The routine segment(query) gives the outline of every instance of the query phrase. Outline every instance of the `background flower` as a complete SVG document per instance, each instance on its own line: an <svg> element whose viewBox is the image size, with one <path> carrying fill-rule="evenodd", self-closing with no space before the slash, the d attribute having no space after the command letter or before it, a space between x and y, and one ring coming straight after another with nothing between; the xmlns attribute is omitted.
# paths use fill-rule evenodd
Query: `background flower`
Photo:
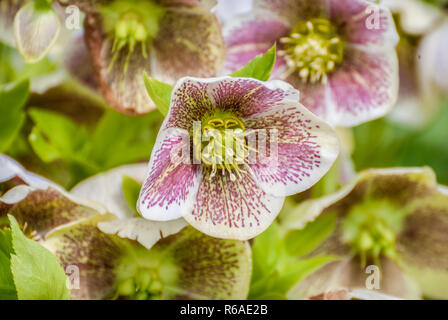
<svg viewBox="0 0 448 320"><path fill-rule="evenodd" d="M394 169L373 169L362 172L353 182L334 194L318 199L305 202L286 217L282 223L289 228L302 228L308 223L320 223L316 219L335 219L334 231L310 255L326 253L340 256L340 260L323 267L290 291L289 296L295 298L312 297L331 291L358 289L365 289L367 275L364 268L369 265L374 264L381 270L380 285L381 292L402 298L413 299L423 297L446 298L446 279L445 270L447 254L443 240L447 233L448 201L447 193L444 187L438 186L433 172L427 168L398 168Z"/></svg>
<svg viewBox="0 0 448 320"><path fill-rule="evenodd" d="M143 71L163 81L173 84L181 77L186 75L199 76L214 76L221 67L224 57L224 46L218 20L200 1L140 0L124 1L116 0L107 2L101 1L64 1L64 5L74 4L80 7L86 14L85 23L85 37L98 81L99 88L110 105L124 113L137 114L149 112L156 108L146 93L143 80Z"/></svg>
<svg viewBox="0 0 448 320"><path fill-rule="evenodd" d="M269 1L255 0L255 8L251 13L241 16L226 24L223 31L228 51L225 66L225 72L232 71L247 63L251 59L277 42L281 49L273 76L288 81L302 93L301 102L314 113L335 125L344 126L353 126L385 115L395 103L398 87L398 75L397 60L394 48L398 40L391 14L387 8L365 0L346 0L342 1L324 0L316 1L302 0L298 1L288 0Z"/></svg>

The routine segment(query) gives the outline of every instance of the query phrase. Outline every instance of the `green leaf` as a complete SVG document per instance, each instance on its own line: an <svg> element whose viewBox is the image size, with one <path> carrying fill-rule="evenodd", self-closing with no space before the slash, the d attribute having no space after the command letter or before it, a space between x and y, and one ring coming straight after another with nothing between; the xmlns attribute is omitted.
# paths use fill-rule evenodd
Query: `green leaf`
<svg viewBox="0 0 448 320"><path fill-rule="evenodd" d="M34 127L29 135L28 140L35 153L39 156L41 160L47 163L63 158L61 154L56 147L52 146L46 139L38 127Z"/></svg>
<svg viewBox="0 0 448 320"><path fill-rule="evenodd" d="M28 111L30 116L41 133L46 136L46 137L50 143L64 154L72 154L80 151L88 139L88 136L86 128L80 127L68 118L56 112L40 109L33 108Z"/></svg>
<svg viewBox="0 0 448 320"><path fill-rule="evenodd" d="M67 164L82 168L81 170L82 174L81 178L84 178L86 174L91 175L99 171L99 167L87 158L86 149L90 142L88 133L86 128L79 126L68 118L56 112L40 109L33 108L29 110L29 114L35 124L35 126L28 137L28 140L35 153L45 162L50 162L59 159L63 159Z"/></svg>
<svg viewBox="0 0 448 320"><path fill-rule="evenodd" d="M0 87L0 152L6 151L14 141L24 122L25 116L21 110L27 101L29 93L29 81L26 80L21 82Z"/></svg>
<svg viewBox="0 0 448 320"><path fill-rule="evenodd" d="M149 159L153 145L157 136L158 123L161 121L161 117L158 113L154 112L147 115L137 117L124 115L112 110L108 110L101 119L91 139L90 147L90 151L88 156L89 160L95 163L103 170L109 169L119 165Z"/></svg>
<svg viewBox="0 0 448 320"><path fill-rule="evenodd" d="M158 109L162 114L163 116L167 116L170 105L171 94L173 89L171 85L161 82L151 77L144 73L144 80L147 91L150 97L153 101Z"/></svg>
<svg viewBox="0 0 448 320"><path fill-rule="evenodd" d="M18 297L21 300L65 300L70 299L70 291L66 286L67 277L63 269L54 255L49 251L38 243L26 237L22 232L17 222L13 216L8 215L12 232L12 243L14 252L11 256L11 270L13 275Z"/></svg>
<svg viewBox="0 0 448 320"><path fill-rule="evenodd" d="M304 255L310 252L318 246L324 239L330 235L333 230L335 226L337 216L336 213L329 213L321 216L312 222L306 225L305 229L297 230L293 230L288 233L285 240L286 249L289 254L296 257Z"/></svg>
<svg viewBox="0 0 448 320"><path fill-rule="evenodd" d="M276 59L276 44L274 44L272 48L271 48L263 55L259 55L252 60L245 66L231 74L232 77L241 77L254 78L262 81L266 81L270 78L270 74L275 63Z"/></svg>
<svg viewBox="0 0 448 320"><path fill-rule="evenodd" d="M10 261L11 255L13 252L12 247L11 230L8 229L4 230L0 230L0 300L17 300L17 295L11 271Z"/></svg>
<svg viewBox="0 0 448 320"><path fill-rule="evenodd" d="M252 281L254 283L272 273L281 255L283 240L281 236L281 231L277 223L273 223L268 229L254 239L252 247L253 270Z"/></svg>
<svg viewBox="0 0 448 320"><path fill-rule="evenodd" d="M130 208L134 211L136 217L141 217L136 208L136 205L138 200L141 187L141 186L142 185L132 178L127 176L123 176L122 184L122 188L125 199Z"/></svg>

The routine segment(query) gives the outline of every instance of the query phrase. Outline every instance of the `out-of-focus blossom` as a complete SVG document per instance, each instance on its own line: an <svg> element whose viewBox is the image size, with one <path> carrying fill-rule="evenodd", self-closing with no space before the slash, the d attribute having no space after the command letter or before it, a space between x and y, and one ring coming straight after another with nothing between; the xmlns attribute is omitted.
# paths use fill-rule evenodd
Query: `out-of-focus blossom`
<svg viewBox="0 0 448 320"><path fill-rule="evenodd" d="M33 63L39 61L46 55L57 40L61 29L61 23L58 15L51 6L52 1L42 0L31 1L22 6L15 16L14 21L14 33L17 46L24 59L29 63Z"/></svg>
<svg viewBox="0 0 448 320"><path fill-rule="evenodd" d="M425 105L436 107L441 103L437 100L448 96L448 18L436 28L422 39L419 50L420 64L419 62L420 85L423 98Z"/></svg>
<svg viewBox="0 0 448 320"><path fill-rule="evenodd" d="M79 286L71 289L73 299L244 299L247 295L250 279L251 269L250 248L246 242L211 238L179 222L155 223L142 219L133 220L135 225L144 225L143 229L136 227L142 233L130 241L129 236L108 234L101 231L96 226L100 223L105 224L104 228L108 229L107 222L116 224L118 218L109 213L109 207L121 212L121 216L126 210L117 205L112 205L108 202L107 207L69 194L56 185L26 171L11 159L1 154L0 159L0 218L10 213L16 218L25 234L39 242L56 255L63 267L72 270L79 270ZM92 183L101 190L106 187L102 181L117 183L117 189L121 187L121 180L94 177ZM117 169L119 173L131 175L140 170L138 166ZM112 202L121 203L120 194L116 193L108 197ZM85 188L92 182L86 181L78 190ZM119 176L111 171L110 176ZM115 189L109 184L109 190Z"/></svg>
<svg viewBox="0 0 448 320"><path fill-rule="evenodd" d="M301 92L301 99L304 105L317 115L338 126L353 126L385 115L395 103L398 90L398 67L395 49L398 39L391 13L383 6L364 0L254 0L255 9L250 13L233 20L226 24L223 31L228 51L225 66L226 72L237 69L258 54L265 51L276 41L280 49L273 75L289 82Z"/></svg>
<svg viewBox="0 0 448 320"><path fill-rule="evenodd" d="M448 231L448 195L446 188L438 185L433 172L428 168L397 168L395 169L373 169L362 172L352 183L338 192L321 198L305 202L283 219L284 225L291 229L302 228L310 221L329 215L335 215L336 223L333 231L311 255L325 253L340 256L340 260L323 267L295 286L288 295L292 298L318 297L343 290L356 290L369 288L368 277L374 270L367 272L365 268L372 265L380 269L375 287L380 292L397 297L415 299L423 296L435 298L446 298L448 252L445 244Z"/></svg>
<svg viewBox="0 0 448 320"><path fill-rule="evenodd" d="M406 33L414 35L421 35L429 32L437 21L443 18L443 13L435 7L421 0L381 0L380 3L389 8L394 13L398 14L400 26L403 30Z"/></svg>
<svg viewBox="0 0 448 320"><path fill-rule="evenodd" d="M46 56L51 51L57 51L63 47L66 40L70 38L71 30L62 27L63 23L64 14L61 8L55 0L3 0L0 5L0 41L10 46L17 48L26 63L36 63Z"/></svg>
<svg viewBox="0 0 448 320"><path fill-rule="evenodd" d="M338 139L333 130L299 103L299 92L283 81L262 82L254 79L223 77L210 79L184 78L178 82L172 94L170 109L159 133L151 158L146 181L141 191L138 207L144 217L153 220L171 220L183 217L198 230L215 237L237 239L250 239L265 230L276 217L282 206L285 197L308 189L326 173L336 159L338 152ZM255 133L258 137L258 148L251 138L257 139ZM262 147L263 140L271 147ZM181 149L183 155L177 156ZM188 150L192 150L192 159Z"/></svg>
<svg viewBox="0 0 448 320"><path fill-rule="evenodd" d="M390 115L391 120L413 126L420 126L426 123L437 110L442 98L442 93L433 80L442 73L443 65L437 57L444 56L444 44L446 36L436 31L438 27L444 20L444 13L437 8L422 1L412 0L383 0L382 4L390 8L394 15L400 39L397 48L399 63L400 86L397 103Z"/></svg>
<svg viewBox="0 0 448 320"><path fill-rule="evenodd" d="M69 0L60 2L65 5L76 5L86 13L84 25L85 38L101 92L109 104L122 112L133 114L147 113L156 107L146 92L143 79L144 72L162 81L173 84L181 77L187 75L208 77L216 74L221 67L224 59L225 48L218 21L201 0L138 0L90 1Z"/></svg>

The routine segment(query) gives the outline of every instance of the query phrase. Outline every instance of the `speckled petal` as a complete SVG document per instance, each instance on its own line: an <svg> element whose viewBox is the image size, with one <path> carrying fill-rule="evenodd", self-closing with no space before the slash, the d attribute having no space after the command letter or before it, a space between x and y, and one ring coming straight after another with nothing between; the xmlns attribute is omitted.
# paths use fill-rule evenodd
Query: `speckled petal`
<svg viewBox="0 0 448 320"><path fill-rule="evenodd" d="M226 240L213 238L199 232L188 226L179 233L159 241L152 250L160 250L166 256L170 256L179 273L176 280L166 283L166 289L163 295L163 299L245 299L248 293L252 267L250 246L247 242L232 240Z"/></svg>
<svg viewBox="0 0 448 320"><path fill-rule="evenodd" d="M35 232L36 238L40 238L45 237L48 232L63 225L72 223L73 221L86 219L98 213L105 213L105 209L100 205L90 201L73 197L65 192L61 187L34 174L28 172L15 161L3 155L0 155L0 217L9 214L13 214L19 223L27 226L29 232Z"/></svg>
<svg viewBox="0 0 448 320"><path fill-rule="evenodd" d="M72 189L70 193L77 197L91 200L102 204L107 208L108 212L112 213L120 219L131 218L135 216L134 212L126 202L123 192L123 177L126 176L132 178L142 184L147 168L147 164L139 164L122 166L96 175L81 182Z"/></svg>
<svg viewBox="0 0 448 320"><path fill-rule="evenodd" d="M203 174L203 178L199 187L194 208L192 212L183 216L193 227L211 236L220 238L244 240L251 239L265 230L272 222L279 212L283 204L284 197L274 197L264 192L257 184L250 173L240 171L237 179L233 182L228 172L223 173L219 172L214 176L211 176L211 169L205 168Z"/></svg>
<svg viewBox="0 0 448 320"><path fill-rule="evenodd" d="M46 248L56 255L64 269L70 272L79 271L79 288L73 288L71 291L71 298L77 300L83 300L88 299L92 300L102 299L113 292L115 285L116 269L119 264L122 253L122 248L119 241L125 241L113 236L100 232L97 227L98 222L114 219L112 215L96 215L87 220L76 223L67 227L56 230L49 234L47 238L40 242Z"/></svg>
<svg viewBox="0 0 448 320"><path fill-rule="evenodd" d="M228 74L241 68L258 55L263 54L268 50L282 37L288 34L290 27L279 19L266 12L260 11L245 14L233 19L224 25L223 29L223 33L227 49L226 60L224 66L223 74ZM274 76L280 73L286 63L282 57L278 56L276 62L271 73Z"/></svg>
<svg viewBox="0 0 448 320"><path fill-rule="evenodd" d="M53 229L76 221L86 219L94 215L98 214L98 211L91 207L80 204L67 197L55 189L49 188L45 190L34 189L29 189L25 197L16 203L10 203L0 202L0 215L12 214L21 225L26 225L30 232L36 231L35 238L44 237ZM3 196L6 198L15 192L23 192L23 186L17 186Z"/></svg>
<svg viewBox="0 0 448 320"><path fill-rule="evenodd" d="M201 177L201 167L190 163L190 137L187 131L180 129L166 129L160 131L152 153L145 182L141 190L137 208L143 217L152 220L164 221L178 219L183 215L191 212Z"/></svg>
<svg viewBox="0 0 448 320"><path fill-rule="evenodd" d="M329 115L327 119L334 125L347 126L352 126L381 117L388 113L396 101L398 93L398 65L396 53L393 49L386 51L380 54L346 48L345 53L345 57L343 63L338 70L329 77L329 83L335 110L328 110Z"/></svg>
<svg viewBox="0 0 448 320"><path fill-rule="evenodd" d="M397 239L397 246L406 271L417 280L425 296L438 299L447 299L448 275L447 269L448 263L448 249L446 245L448 233L448 195L435 189L433 194L422 199L415 200L409 216L406 220L402 231Z"/></svg>
<svg viewBox="0 0 448 320"><path fill-rule="evenodd" d="M168 128L179 128L187 131L188 132L192 130L194 121L201 121L204 115L212 111L214 107L210 96L208 95L207 90L208 82L212 82L217 79L202 79L186 77L178 81L172 93L170 107L166 120L161 129Z"/></svg>
<svg viewBox="0 0 448 320"><path fill-rule="evenodd" d="M263 82L255 79L245 78L222 77L215 80L210 80L208 88L209 94L214 102L215 108L230 112L240 117L244 120L270 111L277 107L281 106L288 103L298 104L299 98L299 92L285 82L281 81L273 81Z"/></svg>
<svg viewBox="0 0 448 320"><path fill-rule="evenodd" d="M287 196L304 191L319 181L326 172L331 168L339 153L339 142L336 134L330 126L315 116L303 106L296 102L286 101L275 106L265 113L246 120L247 127L255 130L267 128L278 130L278 157L266 157L266 159L258 159L255 163L250 165L254 174L255 181L266 193L276 196Z"/></svg>
<svg viewBox="0 0 448 320"><path fill-rule="evenodd" d="M217 109L234 114L243 118L250 117L270 110L272 106L283 103L286 101L293 101L298 102L299 98L299 92L286 83L280 81L262 82L255 79L226 77L202 79L198 78L185 77L177 83L172 95L170 110L167 119L166 128L180 128L189 131L193 128L193 122L202 120L204 116L210 113Z"/></svg>
<svg viewBox="0 0 448 320"><path fill-rule="evenodd" d="M397 44L399 39L390 10L382 5L378 5L367 0L329 0L330 15L329 18L339 28L339 32L348 45L364 48L371 51L384 48L388 49L392 48Z"/></svg>
<svg viewBox="0 0 448 320"><path fill-rule="evenodd" d="M152 76L161 81L169 83L174 85L178 79L184 76L192 76L205 77L216 76L224 61L225 53L225 47L220 28L219 23L214 15L204 7L199 6L190 9L180 8L169 8L160 22L158 35L153 42L154 54L152 64Z"/></svg>
<svg viewBox="0 0 448 320"><path fill-rule="evenodd" d="M143 75L144 72L151 74L151 67L150 54L145 58L142 53L142 46L139 42L134 49L128 60L128 49L127 47L120 50L116 59L110 68L114 54L112 51L113 40L105 35L101 29L101 23L99 15L87 15L85 22L85 37L97 78L98 85L102 93L106 100L111 106L124 113L135 114L146 113L155 109L155 105L149 97L144 84ZM128 62L126 72L125 71L126 60Z"/></svg>
<svg viewBox="0 0 448 320"><path fill-rule="evenodd" d="M61 23L57 14L50 6L43 8L38 8L39 5L34 2L30 2L22 7L17 13L14 19L14 32L17 46L22 56L27 63L34 63L42 59L47 54L58 38L61 27Z"/></svg>

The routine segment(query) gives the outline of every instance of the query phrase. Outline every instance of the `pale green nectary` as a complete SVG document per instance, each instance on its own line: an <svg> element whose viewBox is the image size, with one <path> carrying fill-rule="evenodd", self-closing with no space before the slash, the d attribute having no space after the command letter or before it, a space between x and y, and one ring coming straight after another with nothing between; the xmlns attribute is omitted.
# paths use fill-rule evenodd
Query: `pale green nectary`
<svg viewBox="0 0 448 320"><path fill-rule="evenodd" d="M189 227L181 221L167 222L166 226L161 223L152 224L144 219L132 218L121 220L109 213L109 207L120 208L119 206L104 206L69 194L53 183L27 172L10 158L0 155L0 224L4 222L7 213L15 216L21 228L27 236L37 241L56 255L65 270L75 271L76 282L71 291L71 299L243 299L247 296L251 274L251 251L247 242L217 239L209 237ZM121 173L135 174L139 170L138 165L134 168L125 167L117 169L118 175L112 170L108 175L122 177ZM96 186L99 181L109 183L115 179L99 179L94 176L93 181ZM125 233L121 232L121 221L127 228ZM121 179L117 179L116 184L121 188ZM101 231L97 226L102 223Z"/></svg>
<svg viewBox="0 0 448 320"><path fill-rule="evenodd" d="M362 172L351 184L334 194L319 199L307 201L292 211L282 222L291 229L299 229L305 227L308 222L332 213L338 216L334 231L311 255L324 252L341 256L341 260L328 265L295 286L290 292L290 297L295 298L313 297L343 289L365 289L368 275L365 271L367 266L372 265L379 267L381 271L380 292L398 297L415 299L423 296L434 298L446 298L448 253L445 243L448 232L448 194L443 187L439 186L431 169L427 168L399 168L395 169L373 169Z"/></svg>

